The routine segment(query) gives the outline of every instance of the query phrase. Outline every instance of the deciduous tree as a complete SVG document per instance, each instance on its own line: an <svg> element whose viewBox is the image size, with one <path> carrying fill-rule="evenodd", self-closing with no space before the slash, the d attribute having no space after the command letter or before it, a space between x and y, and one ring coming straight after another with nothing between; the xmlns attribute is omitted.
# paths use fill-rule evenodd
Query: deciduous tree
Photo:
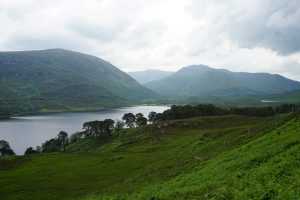
<svg viewBox="0 0 300 200"><path fill-rule="evenodd" d="M151 111L148 115L148 121L151 123L156 123L157 121L157 113L153 111Z"/></svg>
<svg viewBox="0 0 300 200"><path fill-rule="evenodd" d="M139 127L143 126L147 124L147 118L144 117L142 113L139 113L135 115L136 119L135 122L138 127Z"/></svg>
<svg viewBox="0 0 300 200"><path fill-rule="evenodd" d="M124 120L126 125L130 128L134 127L135 122L136 118L134 114L131 113L127 113L123 115L122 120Z"/></svg>
<svg viewBox="0 0 300 200"><path fill-rule="evenodd" d="M63 151L65 151L65 147L68 142L68 133L64 131L60 131L57 137L57 138L61 145L63 149Z"/></svg>

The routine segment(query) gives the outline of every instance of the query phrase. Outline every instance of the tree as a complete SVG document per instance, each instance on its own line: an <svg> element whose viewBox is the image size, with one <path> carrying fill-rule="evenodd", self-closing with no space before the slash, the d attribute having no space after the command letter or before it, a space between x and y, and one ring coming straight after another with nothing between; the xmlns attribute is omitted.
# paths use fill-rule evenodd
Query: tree
<svg viewBox="0 0 300 200"><path fill-rule="evenodd" d="M89 122L85 122L83 125L83 129L85 129L84 134L86 137L90 137L93 136L94 131L95 133L94 120L93 122L91 121Z"/></svg>
<svg viewBox="0 0 300 200"><path fill-rule="evenodd" d="M156 123L157 121L157 113L153 111L151 111L148 115L148 121L151 123Z"/></svg>
<svg viewBox="0 0 300 200"><path fill-rule="evenodd" d="M93 121L85 122L83 125L83 129L85 129L85 135L88 137L95 137L101 134L103 127L103 121L100 121L97 120Z"/></svg>
<svg viewBox="0 0 300 200"><path fill-rule="evenodd" d="M61 151L61 143L56 139L53 138L49 140L42 144L42 152L50 153L51 152L57 152Z"/></svg>
<svg viewBox="0 0 300 200"><path fill-rule="evenodd" d="M33 149L33 147L28 147L30 148L27 148L24 154L25 155L35 154L40 153L38 151Z"/></svg>
<svg viewBox="0 0 300 200"><path fill-rule="evenodd" d="M4 140L0 140L0 154L1 158L3 156L8 156L15 155L14 151L12 150L8 142Z"/></svg>
<svg viewBox="0 0 300 200"><path fill-rule="evenodd" d="M57 137L57 139L61 145L63 149L63 151L65 151L65 147L68 142L68 133L64 131L60 131Z"/></svg>
<svg viewBox="0 0 300 200"><path fill-rule="evenodd" d="M122 120L124 120L126 125L130 128L134 127L134 125L136 118L134 114L130 113L127 113L123 115Z"/></svg>
<svg viewBox="0 0 300 200"><path fill-rule="evenodd" d="M135 115L136 119L135 121L137 126L139 127L143 126L147 124L147 118L144 117L142 113L139 113Z"/></svg>
<svg viewBox="0 0 300 200"><path fill-rule="evenodd" d="M110 119L105 119L104 121L100 121L96 120L96 121L85 122L83 125L83 129L85 129L85 135L88 137L107 136L111 134L113 129L114 129L114 120Z"/></svg>
<svg viewBox="0 0 300 200"><path fill-rule="evenodd" d="M74 143L81 138L82 138L83 133L81 132L77 132L72 134L71 134L69 138L70 143Z"/></svg>
<svg viewBox="0 0 300 200"><path fill-rule="evenodd" d="M164 115L161 113L157 113L156 118L156 123L159 122L163 121L164 119Z"/></svg>
<svg viewBox="0 0 300 200"><path fill-rule="evenodd" d="M114 129L114 122L115 124L114 120L110 119L105 119L102 124L102 135L103 135L107 136L111 134L113 129Z"/></svg>
<svg viewBox="0 0 300 200"><path fill-rule="evenodd" d="M118 131L122 130L124 128L125 124L123 121L119 120L117 120L115 124L115 130Z"/></svg>

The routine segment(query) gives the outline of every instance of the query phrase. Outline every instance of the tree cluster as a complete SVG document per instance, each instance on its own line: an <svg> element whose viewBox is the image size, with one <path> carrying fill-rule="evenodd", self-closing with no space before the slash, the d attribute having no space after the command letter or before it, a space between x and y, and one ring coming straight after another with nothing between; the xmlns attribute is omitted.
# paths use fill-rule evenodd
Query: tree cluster
<svg viewBox="0 0 300 200"><path fill-rule="evenodd" d="M134 126L139 127L147 125L148 120L142 113L138 113L135 115L132 113L125 113L121 119L125 121L125 125L130 128L134 127L136 127Z"/></svg>
<svg viewBox="0 0 300 200"><path fill-rule="evenodd" d="M10 156L15 155L14 151L12 150L8 142L4 140L0 140L0 157Z"/></svg>
<svg viewBox="0 0 300 200"><path fill-rule="evenodd" d="M37 149L33 149L33 147L28 147L30 148L27 148L24 154L24 155L28 155L40 153L41 152Z"/></svg>
<svg viewBox="0 0 300 200"><path fill-rule="evenodd" d="M211 116L224 115L229 113L229 111L225 109L217 107L211 104L199 104L201 105L193 106L189 105L181 106L172 105L170 109L167 110L160 114L156 114L156 121L160 121L178 119L182 119L195 117L200 116Z"/></svg>
<svg viewBox="0 0 300 200"><path fill-rule="evenodd" d="M84 133L85 136L90 137L105 136L109 136L112 132L114 128L114 120L110 119L106 119L103 121L94 120L96 121L85 122L83 125Z"/></svg>
<svg viewBox="0 0 300 200"><path fill-rule="evenodd" d="M154 123L167 120L183 119L202 116L208 116L229 115L237 115L252 116L265 117L272 116L277 114L281 114L300 111L300 105L290 104L286 104L275 107L242 107L227 109L221 108L211 104L200 104L196 106L187 105L183 106L179 106L173 105L167 110L161 113L150 112L148 116L149 122Z"/></svg>
<svg viewBox="0 0 300 200"><path fill-rule="evenodd" d="M68 135L69 134L64 131L60 131L56 138L53 138L49 140L42 144L42 148L41 146L42 152L50 153L48 152L56 152L65 151L65 148L68 143L69 143Z"/></svg>

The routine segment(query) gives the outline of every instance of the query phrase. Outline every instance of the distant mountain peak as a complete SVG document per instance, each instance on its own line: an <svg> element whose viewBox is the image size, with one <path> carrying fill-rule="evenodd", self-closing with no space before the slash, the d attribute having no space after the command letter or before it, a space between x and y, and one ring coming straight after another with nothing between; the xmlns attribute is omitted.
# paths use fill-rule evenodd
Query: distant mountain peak
<svg viewBox="0 0 300 200"><path fill-rule="evenodd" d="M181 71L192 70L214 70L214 68L212 68L206 65L200 64L198 65L190 65L182 68L177 72Z"/></svg>
<svg viewBox="0 0 300 200"><path fill-rule="evenodd" d="M78 54L82 54L87 55L89 54L82 53L80 52L67 49L59 48L49 48L51 49L39 50L35 50L38 52L43 52L58 53L70 53L75 54L73 53ZM93 55L88 55L91 56Z"/></svg>
<svg viewBox="0 0 300 200"><path fill-rule="evenodd" d="M145 86L162 95L177 97L184 97L208 95L222 96L226 96L250 94L265 94L280 93L296 89L300 89L300 82L291 80L279 75L264 73L233 72L225 69L215 69L205 65L189 65L191 66L184 67L168 77L145 84Z"/></svg>
<svg viewBox="0 0 300 200"><path fill-rule="evenodd" d="M42 51L71 51L71 50L60 48L49 48L51 49L39 50Z"/></svg>

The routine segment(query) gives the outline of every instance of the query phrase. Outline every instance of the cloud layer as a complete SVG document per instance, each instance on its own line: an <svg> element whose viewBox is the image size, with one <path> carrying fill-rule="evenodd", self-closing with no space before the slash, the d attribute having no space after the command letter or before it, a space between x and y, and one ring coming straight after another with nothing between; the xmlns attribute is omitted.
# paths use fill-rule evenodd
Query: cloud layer
<svg viewBox="0 0 300 200"><path fill-rule="evenodd" d="M88 0L84 1L76 0L0 0L0 25L1 29L0 46L0 51L58 48L64 48L88 53L98 56L111 62L125 71L158 68L168 70L176 70L183 66L193 64L206 64L214 67L240 71L279 73L294 79L300 80L300 18L300 0L258 0L246 1L230 0L226 1L210 0L127 0Z"/></svg>

